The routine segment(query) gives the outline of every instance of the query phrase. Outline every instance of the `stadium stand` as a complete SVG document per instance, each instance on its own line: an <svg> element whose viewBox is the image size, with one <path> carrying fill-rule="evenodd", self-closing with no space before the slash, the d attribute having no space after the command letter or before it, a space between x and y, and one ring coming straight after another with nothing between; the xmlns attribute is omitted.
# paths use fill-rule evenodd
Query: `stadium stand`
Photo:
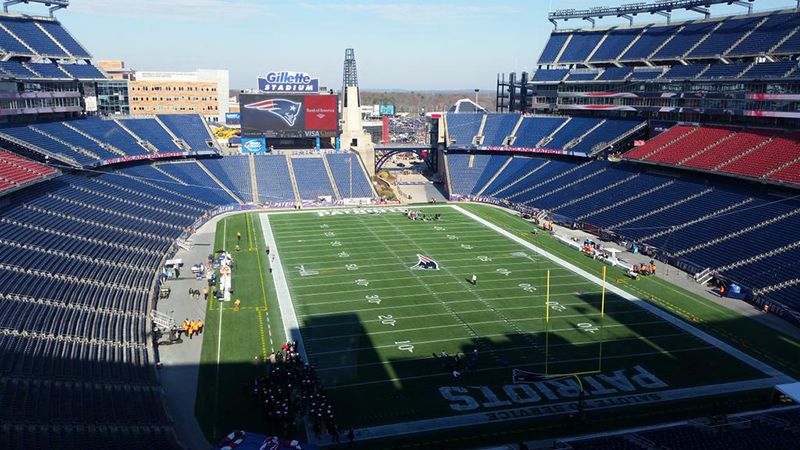
<svg viewBox="0 0 800 450"><path fill-rule="evenodd" d="M38 55L62 58L69 56L59 43L50 38L42 29L37 26L38 20L23 18L0 16L0 24L28 47L29 47ZM31 51L26 51L25 54L31 54Z"/></svg>
<svg viewBox="0 0 800 450"><path fill-rule="evenodd" d="M23 65L39 76L37 78L48 79L65 79L70 78L70 75L62 70L59 65L52 63L36 63L28 62Z"/></svg>
<svg viewBox="0 0 800 450"><path fill-rule="evenodd" d="M613 29L606 34L606 38L596 49L590 60L592 62L609 62L617 60L622 50L626 49L637 37L641 32L642 28L634 28L630 29Z"/></svg>
<svg viewBox="0 0 800 450"><path fill-rule="evenodd" d="M227 187L238 197L243 201L249 203L254 201L252 180L250 166L250 157L237 155L219 159L204 160L198 163L202 165Z"/></svg>
<svg viewBox="0 0 800 450"><path fill-rule="evenodd" d="M601 40L605 33L591 32L579 32L572 34L572 38L569 42L559 58L558 63L577 63L585 61Z"/></svg>
<svg viewBox="0 0 800 450"><path fill-rule="evenodd" d="M559 440L553 448L557 450L630 450L665 449L700 450L741 450L757 448L772 449L789 449L795 447L797 437L796 425L800 417L800 408L790 407L749 413L735 414L717 422L701 421L685 422L621 432L607 433L597 436L581 437Z"/></svg>
<svg viewBox="0 0 800 450"><path fill-rule="evenodd" d="M487 114L483 130L483 140L482 145L491 146L503 146L505 139L511 135L516 125L520 118L519 114Z"/></svg>
<svg viewBox="0 0 800 450"><path fill-rule="evenodd" d="M561 51L569 36L569 33L552 33L539 59L539 63L553 63Z"/></svg>
<svg viewBox="0 0 800 450"><path fill-rule="evenodd" d="M373 198L373 192L368 178L367 178L358 156L350 153L333 153L324 155L328 162L335 182L342 197L347 198Z"/></svg>
<svg viewBox="0 0 800 450"><path fill-rule="evenodd" d="M210 149L209 143L212 139L208 130L201 116L188 114L186 115L158 115L158 119L178 137L188 144L194 151L206 150Z"/></svg>
<svg viewBox="0 0 800 450"><path fill-rule="evenodd" d="M621 61L635 61L647 59L661 46L666 39L675 34L679 27L677 26L653 26L645 30L639 35L639 39L634 42L625 53L618 58Z"/></svg>
<svg viewBox="0 0 800 450"><path fill-rule="evenodd" d="M170 135L159 122L151 118L118 120L120 124L131 132L140 139L150 143L157 148L159 152L173 152L181 150Z"/></svg>
<svg viewBox="0 0 800 450"><path fill-rule="evenodd" d="M259 201L296 201L286 155L264 155L254 155L254 164L258 187Z"/></svg>
<svg viewBox="0 0 800 450"><path fill-rule="evenodd" d="M329 178L326 173L324 163L321 157L312 156L312 157L293 156L291 162L299 193L302 199L311 200L315 200L322 196L329 196L334 199L336 198Z"/></svg>
<svg viewBox="0 0 800 450"><path fill-rule="evenodd" d="M464 195L476 194L498 171L509 158L507 155L477 155L457 154L448 155L448 171L450 175L454 192Z"/></svg>
<svg viewBox="0 0 800 450"><path fill-rule="evenodd" d="M613 163L599 160L529 158L515 155L506 165L507 155L463 154L449 152L447 157L448 171L454 195L481 195L548 210L562 221L577 221L608 230L624 238L645 243L661 250L667 258L682 260L698 270L705 268L722 268L721 273L756 291L770 289L795 277L785 271L776 274L776 267L794 267L798 239L791 230L800 229L800 201L776 197L761 189L743 186L720 187L712 185L688 171L673 174L649 172L647 166L628 162ZM800 309L797 293L800 287L794 285L772 290L771 297L794 309ZM736 134L736 145L745 147L771 137L769 130L745 130ZM671 137L684 135L689 127L675 127L667 132L669 137L659 137L662 143ZM744 264L750 276L743 277L737 269Z"/></svg>
<svg viewBox="0 0 800 450"><path fill-rule="evenodd" d="M516 133L516 138L511 147L526 148L535 148L541 140L553 134L567 119L566 117L524 117L522 122Z"/></svg>
<svg viewBox="0 0 800 450"><path fill-rule="evenodd" d="M55 21L43 20L37 20L36 24L41 27L64 48L73 56L77 58L91 59L90 53L59 23Z"/></svg>
<svg viewBox="0 0 800 450"><path fill-rule="evenodd" d="M19 62L15 61L0 61L0 70L6 75L10 77L20 78L25 79L29 79L40 78L37 74L33 72L25 65Z"/></svg>
<svg viewBox="0 0 800 450"><path fill-rule="evenodd" d="M540 82L560 82L569 74L569 69L538 69L533 75L532 80Z"/></svg>
<svg viewBox="0 0 800 450"><path fill-rule="evenodd" d="M8 191L13 188L19 188L31 184L35 181L40 180L56 173L55 169L36 163L4 150L0 150L0 194Z"/></svg>
<svg viewBox="0 0 800 450"><path fill-rule="evenodd" d="M176 180L190 188L193 196L208 196L208 200L221 205L239 204L239 202L228 194L196 161L187 161L189 162L157 164L152 167L174 180Z"/></svg>
<svg viewBox="0 0 800 450"><path fill-rule="evenodd" d="M597 81L622 81L626 79L632 75L633 69L629 67L610 67L605 70L598 76Z"/></svg>
<svg viewBox="0 0 800 450"><path fill-rule="evenodd" d="M103 79L108 78L96 67L89 64L65 64L60 66L60 68L76 79Z"/></svg>
<svg viewBox="0 0 800 450"><path fill-rule="evenodd" d="M452 114L448 113L446 116L448 135L451 145L472 145L474 136L478 133L484 114Z"/></svg>

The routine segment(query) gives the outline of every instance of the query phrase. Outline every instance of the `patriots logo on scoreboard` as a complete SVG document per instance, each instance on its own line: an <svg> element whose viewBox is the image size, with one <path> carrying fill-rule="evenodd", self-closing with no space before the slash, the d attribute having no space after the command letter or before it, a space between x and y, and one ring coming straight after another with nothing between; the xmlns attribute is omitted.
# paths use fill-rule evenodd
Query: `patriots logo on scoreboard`
<svg viewBox="0 0 800 450"><path fill-rule="evenodd" d="M418 259L418 263L410 268L412 269L421 270L439 270L439 266L437 262L421 254L417 254Z"/></svg>
<svg viewBox="0 0 800 450"><path fill-rule="evenodd" d="M294 126L296 120L300 112L302 104L300 103L285 99L269 99L245 105L245 108L254 109L261 111L267 111L279 117L283 120L290 126Z"/></svg>

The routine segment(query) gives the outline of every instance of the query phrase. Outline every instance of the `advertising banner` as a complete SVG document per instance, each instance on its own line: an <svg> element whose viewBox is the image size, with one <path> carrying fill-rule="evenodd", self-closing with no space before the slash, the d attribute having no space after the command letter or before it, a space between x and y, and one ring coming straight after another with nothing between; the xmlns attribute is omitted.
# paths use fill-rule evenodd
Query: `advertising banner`
<svg viewBox="0 0 800 450"><path fill-rule="evenodd" d="M262 153L266 151L266 140L263 138L242 138L242 153Z"/></svg>
<svg viewBox="0 0 800 450"><path fill-rule="evenodd" d="M307 94L319 93L319 78L312 78L308 74L301 72L281 71L283 72L268 72L264 78L258 77L258 90L266 92L277 92Z"/></svg>

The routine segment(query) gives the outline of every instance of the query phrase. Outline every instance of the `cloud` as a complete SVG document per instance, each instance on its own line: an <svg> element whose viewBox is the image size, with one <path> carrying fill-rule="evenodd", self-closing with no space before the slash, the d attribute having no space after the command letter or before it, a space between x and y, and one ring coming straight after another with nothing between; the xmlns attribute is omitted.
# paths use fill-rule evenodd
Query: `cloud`
<svg viewBox="0 0 800 450"><path fill-rule="evenodd" d="M479 6L463 5L463 3L438 4L424 3L420 4L407 2L403 3L374 4L370 3L337 3L318 5L307 3L301 3L300 6L309 10L319 11L324 9L348 12L364 12L373 13L384 19L415 24L425 24L472 20L483 20L489 17L517 12L517 8L505 6Z"/></svg>
<svg viewBox="0 0 800 450"><path fill-rule="evenodd" d="M174 20L189 20L193 21L202 20L217 21L221 19L228 20L232 19L273 16L274 12L262 0L167 0L81 0L70 5L70 11L91 14L111 16L144 16Z"/></svg>

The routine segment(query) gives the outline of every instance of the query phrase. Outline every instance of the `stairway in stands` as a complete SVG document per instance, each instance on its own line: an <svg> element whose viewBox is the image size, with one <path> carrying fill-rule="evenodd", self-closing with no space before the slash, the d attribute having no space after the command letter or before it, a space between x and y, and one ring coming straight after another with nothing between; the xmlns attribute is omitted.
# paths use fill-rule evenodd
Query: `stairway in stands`
<svg viewBox="0 0 800 450"><path fill-rule="evenodd" d="M240 204L244 204L244 202L230 189L224 184L204 165L199 161L194 161L189 164L196 164L215 182L228 194Z"/></svg>
<svg viewBox="0 0 800 450"><path fill-rule="evenodd" d="M341 200L342 197L339 191L329 163L324 152L322 155L322 160L332 188L335 195L335 200Z"/></svg>
<svg viewBox="0 0 800 450"><path fill-rule="evenodd" d="M297 182L295 175L291 157L290 158L287 154L286 158L289 172L292 184L292 186L296 202L301 202L301 198Z"/></svg>
<svg viewBox="0 0 800 450"><path fill-rule="evenodd" d="M248 155L248 159L251 181L252 189L252 193L254 202L258 203L259 201L258 191L259 193L257 176L255 166L254 154L250 153Z"/></svg>

